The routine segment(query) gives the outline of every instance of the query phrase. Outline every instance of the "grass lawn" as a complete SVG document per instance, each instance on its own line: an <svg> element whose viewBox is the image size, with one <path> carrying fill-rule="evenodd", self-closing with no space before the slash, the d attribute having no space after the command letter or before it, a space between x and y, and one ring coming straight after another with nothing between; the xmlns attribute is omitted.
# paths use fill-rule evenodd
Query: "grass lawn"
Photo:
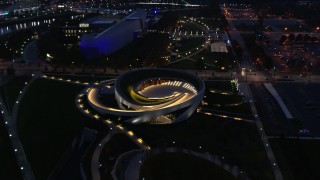
<svg viewBox="0 0 320 180"><path fill-rule="evenodd" d="M277 159L279 165L284 177L284 179L289 180L316 180L320 179L320 168L319 164L320 158L320 142L316 140L302 140L290 139L292 140L286 139L274 139L270 141L271 145Z"/></svg>
<svg viewBox="0 0 320 180"><path fill-rule="evenodd" d="M151 180L164 180L162 179L171 180L181 179L186 180L202 180L215 179L232 180L237 178L234 177L222 168L217 166L210 162L196 157L184 154L174 153L164 153L153 156L149 157L143 164L140 170L140 179L144 178Z"/></svg>
<svg viewBox="0 0 320 180"><path fill-rule="evenodd" d="M203 29L201 28L202 27L193 23L186 23L185 25L184 23L181 29L182 33L183 32L187 31L188 33L192 33L190 32L194 33L198 32L200 35L202 31L203 33Z"/></svg>
<svg viewBox="0 0 320 180"><path fill-rule="evenodd" d="M195 61L187 60L189 59L185 59L168 65L162 66L165 68L180 69L184 70L188 69L193 70L204 70L204 68ZM205 69L210 70L214 70L215 68L211 66L209 66Z"/></svg>
<svg viewBox="0 0 320 180"><path fill-rule="evenodd" d="M223 29L223 24L221 20L206 19L204 19L200 20L210 27L210 29L213 29L218 28Z"/></svg>
<svg viewBox="0 0 320 180"><path fill-rule="evenodd" d="M210 65L216 67L216 70L227 70L237 66L235 58L231 52L226 53L222 52L211 52L211 50L206 49L204 50L203 50L197 54L191 57L191 59L195 59L195 60L204 58L203 59L204 63L208 65Z"/></svg>
<svg viewBox="0 0 320 180"><path fill-rule="evenodd" d="M30 86L22 100L20 105L17 128L28 160L32 168L37 179L46 179L49 174L56 164L65 149L83 126L85 117L75 106L75 96L85 87L67 83L42 79L38 79Z"/></svg>
<svg viewBox="0 0 320 180"><path fill-rule="evenodd" d="M12 146L9 140L9 137L3 120L1 116L0 121L0 179L3 180L12 179L17 180L22 179L22 176L16 160Z"/></svg>
<svg viewBox="0 0 320 180"><path fill-rule="evenodd" d="M227 106L231 104L243 103L243 96L237 95L226 95L214 93L206 93L206 97L205 99L208 103L210 105L216 105Z"/></svg>
<svg viewBox="0 0 320 180"><path fill-rule="evenodd" d="M243 103L243 104L236 106L226 106L216 107L214 108L215 110L224 111L237 114L246 115L247 117L247 118L251 119L252 117L252 113L251 108L249 103Z"/></svg>
<svg viewBox="0 0 320 180"><path fill-rule="evenodd" d="M115 134L104 147L100 156L99 160L101 163L103 168L100 168L100 172L102 179L112 179L111 174L112 169L115 162L118 157L122 154L128 151L135 149L139 149L139 148L127 135L123 134Z"/></svg>
<svg viewBox="0 0 320 180"><path fill-rule="evenodd" d="M268 180L274 179L271 167L269 163L261 140L256 128L255 124L243 122L227 120L211 116L207 116L202 114L194 113L187 122L180 123L175 125L165 126L143 124L141 125L126 125L128 129L130 129L134 132L153 148L158 148L171 146L175 146L194 150L196 151L209 152L214 155L223 156L226 162L231 165L237 165L241 169L245 170L251 179Z"/></svg>
<svg viewBox="0 0 320 180"><path fill-rule="evenodd" d="M4 97L7 102L7 107L10 113L12 111L13 107L17 97L18 97L20 91L24 88L25 84L25 82L27 82L32 78L27 76L24 76L20 77L16 77L10 82L1 87L2 92Z"/></svg>
<svg viewBox="0 0 320 180"><path fill-rule="evenodd" d="M209 90L211 89L215 90L228 91L232 91L231 81L205 81L206 88Z"/></svg>
<svg viewBox="0 0 320 180"><path fill-rule="evenodd" d="M176 46L176 48L174 48L180 52L180 53L183 52L188 51L197 47L200 46L205 43L205 38L203 37L191 37L187 39L183 39L178 42L180 45L181 46Z"/></svg>

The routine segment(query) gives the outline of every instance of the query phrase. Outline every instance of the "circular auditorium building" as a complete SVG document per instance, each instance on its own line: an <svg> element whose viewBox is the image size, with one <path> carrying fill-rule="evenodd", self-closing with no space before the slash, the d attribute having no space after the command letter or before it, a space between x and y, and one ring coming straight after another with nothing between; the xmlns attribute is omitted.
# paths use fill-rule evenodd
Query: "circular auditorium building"
<svg viewBox="0 0 320 180"><path fill-rule="evenodd" d="M204 94L205 88L204 82L197 76L183 71L168 69L162 69L148 68L129 71L121 75L115 80L101 82L101 83L91 88L88 92L88 102L95 110L102 114L107 114L125 117L125 122L136 124L148 122L158 124L168 124L180 122L185 120L192 115L202 100ZM113 106L107 103L111 96L115 98ZM109 98L101 98L107 94Z"/></svg>

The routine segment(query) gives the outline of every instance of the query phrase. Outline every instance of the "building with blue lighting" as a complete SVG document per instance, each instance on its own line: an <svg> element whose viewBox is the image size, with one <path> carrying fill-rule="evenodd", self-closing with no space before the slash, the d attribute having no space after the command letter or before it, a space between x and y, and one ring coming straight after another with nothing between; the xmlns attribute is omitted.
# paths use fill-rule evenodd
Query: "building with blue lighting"
<svg viewBox="0 0 320 180"><path fill-rule="evenodd" d="M109 28L98 34L84 34L81 39L80 46L83 52L87 59L91 59L105 55L108 55L115 52L120 49L127 45L135 39L143 30L145 26L145 22L147 14L146 10L141 9L137 9L137 10L114 25Z"/></svg>

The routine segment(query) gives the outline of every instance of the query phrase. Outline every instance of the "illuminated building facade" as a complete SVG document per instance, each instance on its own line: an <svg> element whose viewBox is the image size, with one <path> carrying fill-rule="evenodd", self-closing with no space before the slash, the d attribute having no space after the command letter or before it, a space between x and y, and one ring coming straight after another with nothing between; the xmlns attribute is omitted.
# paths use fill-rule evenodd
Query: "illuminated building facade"
<svg viewBox="0 0 320 180"><path fill-rule="evenodd" d="M104 55L108 55L118 50L133 41L137 34L141 33L144 29L147 12L142 9L137 9L137 10L116 24L112 26L104 31L98 34L86 34L82 36L81 40L80 45L86 57L89 59L97 57Z"/></svg>

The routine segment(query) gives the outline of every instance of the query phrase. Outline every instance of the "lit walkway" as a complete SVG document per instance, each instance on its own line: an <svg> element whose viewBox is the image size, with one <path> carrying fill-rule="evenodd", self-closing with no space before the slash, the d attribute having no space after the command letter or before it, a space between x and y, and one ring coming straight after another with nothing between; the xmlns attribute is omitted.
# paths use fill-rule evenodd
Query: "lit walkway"
<svg viewBox="0 0 320 180"><path fill-rule="evenodd" d="M13 108L12 114L10 114L4 104L5 104L1 96L0 101L1 106L0 107L5 123L9 136L11 143L13 146L14 152L16 156L18 163L19 166L23 176L23 179L28 180L35 180L35 175L34 177L33 171L28 161L26 156L19 136L17 130L17 121L18 111L20 103L20 101L29 87L31 83L37 79L37 75L28 82L26 82L26 86L21 90L19 95L17 98Z"/></svg>
<svg viewBox="0 0 320 180"><path fill-rule="evenodd" d="M250 89L247 83L241 83L239 87L240 92L242 92L247 98L249 100L252 112L253 113L256 120L256 125L258 129L259 135L260 133L261 140L263 144L273 171L275 176L276 180L283 180L283 177L279 167L276 161L276 159L273 152L269 142L268 137L265 132L263 128L263 126L259 117L258 114L257 110L254 103L255 101L253 97Z"/></svg>
<svg viewBox="0 0 320 180"><path fill-rule="evenodd" d="M140 169L143 163L149 155L150 156L155 155L163 153L180 153L197 157L201 159L209 161L209 162L221 167L226 171L230 173L233 176L237 178L246 180L249 179L244 171L240 170L237 166L233 166L228 164L223 161L224 157L222 157L214 156L207 152L206 153L202 153L186 149L174 147L167 147L169 148L153 149L149 151L144 151L137 154L132 158L131 159L129 164L125 172L125 180L135 180L139 179L139 177Z"/></svg>
<svg viewBox="0 0 320 180"><path fill-rule="evenodd" d="M99 160L102 150L106 143L110 140L112 136L115 132L114 131L110 131L106 137L101 141L95 149L95 150L92 156L91 163L91 168L92 180L100 180L100 164Z"/></svg>

